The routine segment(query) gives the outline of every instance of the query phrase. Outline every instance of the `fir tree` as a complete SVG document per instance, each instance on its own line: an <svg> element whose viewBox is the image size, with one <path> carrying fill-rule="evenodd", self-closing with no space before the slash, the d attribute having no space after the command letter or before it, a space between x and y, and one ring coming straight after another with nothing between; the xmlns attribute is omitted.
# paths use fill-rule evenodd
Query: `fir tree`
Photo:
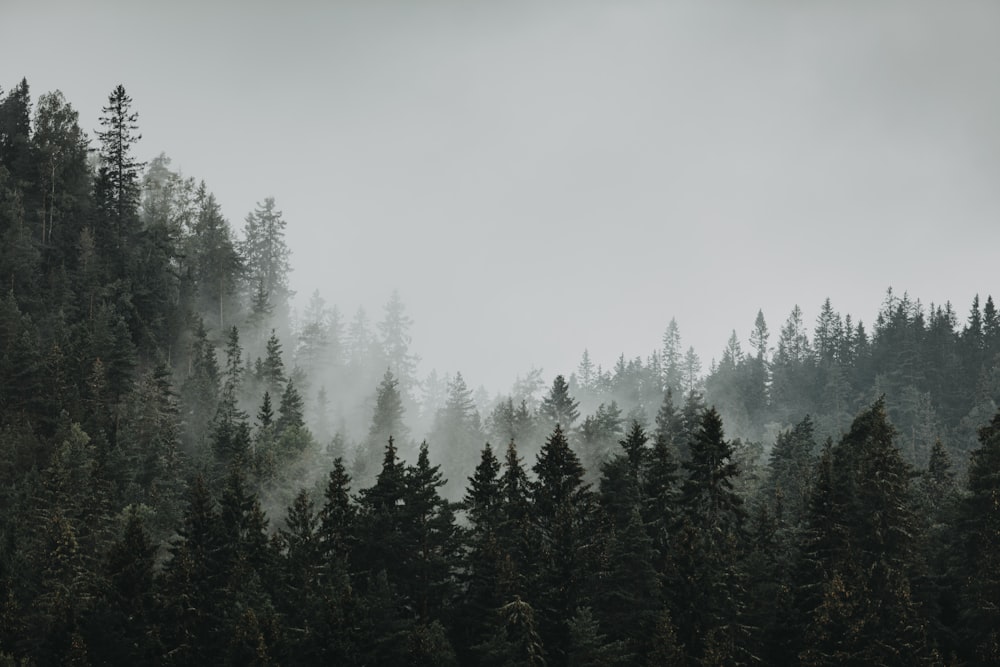
<svg viewBox="0 0 1000 667"><path fill-rule="evenodd" d="M579 417L579 403L569 395L569 387L563 375L558 375L553 382L549 392L543 399L539 410L540 414L550 428L559 425L564 432L569 432Z"/></svg>

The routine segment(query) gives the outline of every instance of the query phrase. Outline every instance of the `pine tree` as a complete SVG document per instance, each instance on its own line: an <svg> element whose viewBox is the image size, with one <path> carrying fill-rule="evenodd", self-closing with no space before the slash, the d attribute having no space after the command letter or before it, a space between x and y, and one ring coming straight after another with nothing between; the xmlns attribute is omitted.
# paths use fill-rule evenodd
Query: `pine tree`
<svg viewBox="0 0 1000 667"><path fill-rule="evenodd" d="M681 396L684 389L682 376L683 360L679 328L675 319L672 318L664 334L662 347L663 385L666 390Z"/></svg>
<svg viewBox="0 0 1000 667"><path fill-rule="evenodd" d="M416 464L407 468L404 502L404 525L406 532L407 552L413 560L407 564L405 556L400 586L412 601L419 621L424 624L440 618L450 609L454 597L456 558L459 546L457 530L451 505L440 496L439 490L446 482L438 466L430 464L427 442L420 446Z"/></svg>
<svg viewBox="0 0 1000 667"><path fill-rule="evenodd" d="M15 182L28 180L31 157L30 139L31 135L31 102L29 85L23 77L20 82L8 92L0 104L0 163L13 175Z"/></svg>
<svg viewBox="0 0 1000 667"><path fill-rule="evenodd" d="M282 346L273 328L266 344L266 353L264 359L259 361L256 373L258 381L274 396L281 396L288 380L282 355Z"/></svg>
<svg viewBox="0 0 1000 667"><path fill-rule="evenodd" d="M384 319L377 325L389 367L398 381L401 395L406 402L412 402L412 393L416 386L416 366L420 359L410 351L411 337L409 331L414 321L405 313L405 307L399 295L395 289L385 307Z"/></svg>
<svg viewBox="0 0 1000 667"><path fill-rule="evenodd" d="M616 529L623 529L629 521L633 510L638 510L644 503L644 480L648 451L645 445L649 439L643 428L637 421L633 421L626 438L619 440L620 452L602 465L599 492L601 504Z"/></svg>
<svg viewBox="0 0 1000 667"><path fill-rule="evenodd" d="M430 440L442 461L444 476L452 480L452 484L444 488L444 493L451 495L460 489L461 480L466 472L475 467L481 445L485 441L480 416L476 408L472 392L467 386L461 373L457 373L448 385L446 402L443 408L439 410L435 418Z"/></svg>
<svg viewBox="0 0 1000 667"><path fill-rule="evenodd" d="M593 576L596 553L593 542L595 513L591 490L584 482L584 469L575 453L571 449L561 428L558 424L540 452L533 468L537 479L532 485L532 499L540 559L535 572L536 581L535 596L542 611L541 624L543 640L557 662L563 662L570 649L570 639L565 621L577 608L586 604L588 580Z"/></svg>
<svg viewBox="0 0 1000 667"><path fill-rule="evenodd" d="M163 639L165 645L174 647L172 660L180 664L194 664L196 660L221 659L220 636L222 632L222 590L225 585L225 568L221 556L224 539L217 510L204 478L198 476L190 486L188 494L188 505L178 532L178 537L170 547L171 559L167 562L160 584L160 595L162 599Z"/></svg>
<svg viewBox="0 0 1000 667"><path fill-rule="evenodd" d="M654 629L657 613L661 604L660 578L655 568L657 557L653 542L642 519L638 506L633 507L626 523L613 534L609 551L609 565L601 584L596 607L603 628L611 641L622 642L623 653L633 662L648 649L649 638Z"/></svg>
<svg viewBox="0 0 1000 667"><path fill-rule="evenodd" d="M389 575L389 583L395 585L393 578L400 556L407 547L404 536L402 504L406 495L406 476L405 464L399 460L394 438L390 437L384 451L382 466L373 486L360 490L359 500L362 519L359 526L362 531L359 544L355 554L357 568L373 577L384 571Z"/></svg>
<svg viewBox="0 0 1000 667"><path fill-rule="evenodd" d="M258 290L266 295L269 302L283 312L292 293L288 285L288 276L291 268L289 259L290 251L285 240L285 231L286 223L280 211L275 208L275 201L273 197L268 197L246 216L244 231L244 239L241 245L241 254L245 262L247 283L250 288Z"/></svg>
<svg viewBox="0 0 1000 667"><path fill-rule="evenodd" d="M734 492L734 479L738 473L731 443L725 440L721 416L712 408L703 414L699 428L690 443L690 459L682 463L687 475L682 485L679 501L681 515L678 530L676 556L677 579L667 584L676 587L675 596L682 605L676 612L679 635L692 655L698 658L707 657L710 635L732 646L746 646L741 623L743 599L739 563L745 513L742 499ZM730 654L726 660L741 660L746 658Z"/></svg>
<svg viewBox="0 0 1000 667"><path fill-rule="evenodd" d="M500 667L544 667L547 663L545 656L545 649L538 631L534 611L531 605L517 596L498 609L494 633L490 639L476 647L482 664Z"/></svg>
<svg viewBox="0 0 1000 667"><path fill-rule="evenodd" d="M579 441L584 467L595 476L603 463L607 461L617 450L617 445L622 435L622 429L623 421L621 411L616 402L612 401L609 405L601 404L595 413L586 418L579 431Z"/></svg>
<svg viewBox="0 0 1000 667"><path fill-rule="evenodd" d="M503 602L500 583L503 558L503 549L500 539L500 532L504 519L503 492L500 476L501 466L488 442L481 453L481 460L474 473L469 479L462 505L470 525L465 537L467 552L466 590L464 596L464 612L459 621L464 637L463 645L474 645L483 634L492 614Z"/></svg>
<svg viewBox="0 0 1000 667"><path fill-rule="evenodd" d="M87 139L79 125L79 115L58 90L39 97L33 124L32 140L38 163L37 186L41 197L39 215L40 242L52 252L54 262L71 260L71 244L79 237L80 227L91 201L92 184L87 166ZM11 155L5 149L0 149L0 154Z"/></svg>
<svg viewBox="0 0 1000 667"><path fill-rule="evenodd" d="M211 312L220 331L224 330L227 322L231 320L235 309L235 297L245 268L230 226L223 215L215 196L207 191L203 183L197 192L198 209L193 228L188 244L188 264L192 273L193 288L196 292L199 309L207 317Z"/></svg>
<svg viewBox="0 0 1000 667"><path fill-rule="evenodd" d="M804 516L808 503L812 473L815 467L814 451L816 447L813 422L807 415L791 429L781 432L777 437L769 459L770 474L767 479L764 489L772 503L772 510L780 520L793 525L799 522Z"/></svg>
<svg viewBox="0 0 1000 667"><path fill-rule="evenodd" d="M959 574L963 582L962 599L961 644L967 658L986 664L994 662L1000 654L1000 561L1000 455L1000 412L979 433L980 447L972 452L968 470L968 494L959 507L958 523L961 528L961 549L957 551Z"/></svg>
<svg viewBox="0 0 1000 667"><path fill-rule="evenodd" d="M403 420L404 408L401 395L398 389L398 381L388 369L376 390L375 405L367 438L359 447L358 457L360 481L365 482L372 479L379 452L383 450L385 442L391 439L404 442L410 433Z"/></svg>
<svg viewBox="0 0 1000 667"><path fill-rule="evenodd" d="M132 99L127 94L123 86L118 85L108 97L108 106L103 108L100 122L103 128L97 134L100 144L99 154L101 162L96 185L98 204L104 217L103 223L97 227L99 245L102 255L108 259L112 277L124 277L130 252L135 237L138 232L138 210L140 199L140 175L145 163L137 161L132 154L136 143L141 139L137 126L138 114L132 110Z"/></svg>
<svg viewBox="0 0 1000 667"><path fill-rule="evenodd" d="M281 398L276 426L279 436L290 431L304 428L304 407L302 398L295 386L294 381L290 379L287 383Z"/></svg>
<svg viewBox="0 0 1000 667"><path fill-rule="evenodd" d="M887 420L884 398L879 400L859 415L838 445L827 449L820 460L803 557L812 574L800 578L802 608L811 620L805 634L805 649L800 655L807 664L839 664L848 657L871 664L924 664L931 660L924 619L911 590L917 571L914 563L917 525L909 501L910 471L894 444L895 430Z"/></svg>
<svg viewBox="0 0 1000 667"><path fill-rule="evenodd" d="M539 411L540 415L546 422L549 428L559 425L564 432L569 432L579 417L579 403L569 395L569 387L563 375L557 375L548 394L543 399Z"/></svg>
<svg viewBox="0 0 1000 667"><path fill-rule="evenodd" d="M136 507L132 506L127 514L124 529L109 551L106 564L109 586L104 594L101 630L87 642L90 652L96 659L118 664L127 663L137 664L154 660L160 647L156 643L153 588L155 555L157 550Z"/></svg>

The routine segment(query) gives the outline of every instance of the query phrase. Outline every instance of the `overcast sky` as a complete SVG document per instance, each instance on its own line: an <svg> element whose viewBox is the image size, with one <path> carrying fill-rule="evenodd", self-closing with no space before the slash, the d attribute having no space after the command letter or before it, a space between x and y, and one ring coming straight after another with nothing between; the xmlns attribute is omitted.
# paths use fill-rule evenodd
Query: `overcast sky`
<svg viewBox="0 0 1000 667"><path fill-rule="evenodd" d="M794 304L802 305L810 327L825 296L841 311L871 322L888 285L926 302L952 300L963 318L974 294L997 293L1000 217L1000 2L843 1L677 2L494 1L306 2L111 2L4 0L0 4L0 83L6 91L25 75L34 97L60 88L92 136L108 93L121 82L133 98L143 136L140 159L166 152L184 175L206 180L236 230L257 201L272 195L285 216L294 265L293 286L303 296L317 289L349 317L363 303L376 321L392 289L398 288L414 320L414 347L423 357L422 371L462 371L469 383L505 391L518 373L540 366L548 377L573 371L584 348L607 368L620 353L645 356L656 347L671 316L708 366L735 328L745 346L757 309L763 309L774 339Z"/></svg>

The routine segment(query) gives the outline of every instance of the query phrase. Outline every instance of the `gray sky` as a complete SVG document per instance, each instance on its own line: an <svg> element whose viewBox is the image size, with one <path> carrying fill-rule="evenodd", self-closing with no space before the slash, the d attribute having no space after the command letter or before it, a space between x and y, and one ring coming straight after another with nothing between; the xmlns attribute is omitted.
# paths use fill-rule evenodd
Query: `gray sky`
<svg viewBox="0 0 1000 667"><path fill-rule="evenodd" d="M888 285L926 302L952 300L964 318L973 294L995 292L1000 224L1000 2L887 1L633 2L548 1L169 3L4 0L0 9L0 59L4 91L26 75L34 96L61 88L91 135L111 88L124 83L140 116L143 160L165 151L184 174L205 180L237 231L256 202L273 195L286 217L295 270L292 286L305 296L317 289L349 317L363 303L374 320L396 286L415 320L414 345L428 369L461 370L471 384L506 391L515 375L537 365L550 377L574 369L585 346L600 364L653 351L672 315L708 366L735 327L745 346L758 307L764 310L773 338L796 302L811 325L825 296L839 310L871 322Z"/></svg>

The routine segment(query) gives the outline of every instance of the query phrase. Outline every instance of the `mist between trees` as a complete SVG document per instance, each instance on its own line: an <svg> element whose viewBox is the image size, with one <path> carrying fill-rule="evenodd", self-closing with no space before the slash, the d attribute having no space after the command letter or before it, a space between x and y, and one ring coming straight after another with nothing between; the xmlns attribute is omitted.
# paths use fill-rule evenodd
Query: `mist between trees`
<svg viewBox="0 0 1000 667"><path fill-rule="evenodd" d="M577 369L552 376L532 368L507 392L474 391L460 372L420 376L404 301L394 292L374 320L361 308L349 319L315 292L301 315L291 313L286 222L274 199L264 198L236 235L207 186L174 172L163 154L145 165L134 157L139 121L123 86L111 92L93 151L72 107L57 91L32 101L24 80L0 102L0 380L0 663L336 664L991 664L1000 660L998 557L1000 474L1000 323L993 300L974 298L967 316L888 291L869 328L825 302L811 328L796 306L773 337L762 312L750 326L746 352L735 331L718 359L705 367L673 319L646 358L620 358L605 369L584 351Z"/></svg>

